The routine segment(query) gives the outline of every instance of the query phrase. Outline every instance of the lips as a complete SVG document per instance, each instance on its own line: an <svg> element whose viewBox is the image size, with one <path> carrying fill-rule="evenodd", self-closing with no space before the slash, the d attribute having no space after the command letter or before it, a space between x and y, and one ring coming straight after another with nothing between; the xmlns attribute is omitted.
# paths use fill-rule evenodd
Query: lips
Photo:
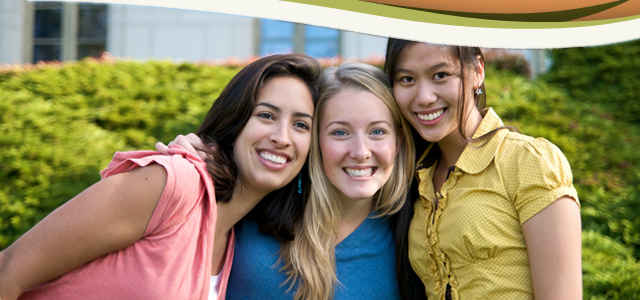
<svg viewBox="0 0 640 300"><path fill-rule="evenodd" d="M377 167L361 168L356 169L354 168L349 168L343 168L343 169L349 176L354 177L368 177L372 175L377 169Z"/></svg>
<svg viewBox="0 0 640 300"><path fill-rule="evenodd" d="M259 153L260 157L261 157L267 161L276 164L281 164L279 165L285 164L288 160L286 157L273 154L266 151L260 151Z"/></svg>

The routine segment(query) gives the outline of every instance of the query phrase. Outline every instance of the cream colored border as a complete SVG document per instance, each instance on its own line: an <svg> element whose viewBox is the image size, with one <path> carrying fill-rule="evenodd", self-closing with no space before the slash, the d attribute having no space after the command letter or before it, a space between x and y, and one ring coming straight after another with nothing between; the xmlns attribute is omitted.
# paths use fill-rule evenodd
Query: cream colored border
<svg viewBox="0 0 640 300"><path fill-rule="evenodd" d="M150 6L214 12L262 18L267 18L334 28L380 36L393 37L433 43L502 48L519 48L534 49L590 46L607 44L632 40L640 38L640 19L635 19L607 24L571 28L513 29L485 28L445 25L403 20L323 7L276 0L103 0L89 1L45 0L49 1L85 2Z"/></svg>

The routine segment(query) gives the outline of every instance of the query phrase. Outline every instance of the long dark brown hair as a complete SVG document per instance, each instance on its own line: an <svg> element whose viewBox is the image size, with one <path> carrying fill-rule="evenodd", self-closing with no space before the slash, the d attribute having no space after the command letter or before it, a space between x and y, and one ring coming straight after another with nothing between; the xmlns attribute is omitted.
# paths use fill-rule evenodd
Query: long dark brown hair
<svg viewBox="0 0 640 300"><path fill-rule="evenodd" d="M462 139L468 143L472 143L474 147L481 147L493 137L498 130L507 129L513 131L518 130L511 126L502 126L474 139L467 138L465 130L467 120L465 113L467 109L465 100L469 94L474 95L474 88L480 88L482 93L473 96L475 106L480 112L486 107L486 91L484 82L478 87L473 86L473 78L479 63L484 63L484 54L480 47L444 46L453 62L459 65L457 74L460 79L460 89L458 105L458 131ZM409 190L410 200L395 217L392 222L395 228L396 244L396 267L398 274L399 285L406 288L401 290L404 299L426 299L424 287L421 281L411 268L408 256L408 231L410 220L413 216L413 205L420 197L418 191L418 181L414 178ZM406 46L415 42L401 39L389 38L387 47L384 70L389 77L393 85L395 81L395 66L399 55ZM431 143L422 138L412 126L411 130L415 141L417 157L421 156Z"/></svg>
<svg viewBox="0 0 640 300"><path fill-rule="evenodd" d="M207 147L203 149L208 155L206 162L208 170L215 184L216 202L229 202L234 192L238 174L236 164L233 157L233 145L237 137L243 129L250 118L259 90L268 79L279 76L289 76L301 79L307 86L311 94L314 105L319 97L320 85L322 81L322 66L313 58L304 54L270 55L259 59L243 68L240 72L236 74L214 102L205 119L196 133ZM274 223L271 229L277 237L281 231L286 239L293 228L293 222L302 209L296 206L303 204L306 197L298 192L298 180L294 180L284 187L269 194L258 204L266 215L284 215L291 220ZM300 174L305 187L310 185L306 162Z"/></svg>

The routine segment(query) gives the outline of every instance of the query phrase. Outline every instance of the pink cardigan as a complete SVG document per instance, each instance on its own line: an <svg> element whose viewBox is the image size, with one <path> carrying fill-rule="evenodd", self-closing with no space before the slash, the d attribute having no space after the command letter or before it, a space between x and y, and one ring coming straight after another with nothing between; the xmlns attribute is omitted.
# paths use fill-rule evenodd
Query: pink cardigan
<svg viewBox="0 0 640 300"><path fill-rule="evenodd" d="M28 290L18 299L199 299L206 300L208 296L211 271L214 237L217 213L213 183L206 169L206 164L198 157L188 153L178 146L170 146L171 156L164 156L152 151L117 152L107 168L100 173L103 178L155 163L164 167L167 172L167 182L161 197L142 238L131 246L95 259L51 281ZM217 299L224 299L233 258L235 238L233 230L229 236L219 295Z"/></svg>

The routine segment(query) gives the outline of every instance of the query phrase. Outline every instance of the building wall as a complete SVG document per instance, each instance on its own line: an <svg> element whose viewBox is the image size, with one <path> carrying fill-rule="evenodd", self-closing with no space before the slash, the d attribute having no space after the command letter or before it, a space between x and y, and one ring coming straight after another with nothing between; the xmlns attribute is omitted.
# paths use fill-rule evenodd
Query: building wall
<svg viewBox="0 0 640 300"><path fill-rule="evenodd" d="M23 62L24 36L24 20L26 0L0 0L0 64L13 64Z"/></svg>
<svg viewBox="0 0 640 300"><path fill-rule="evenodd" d="M365 59L375 57L384 57L385 52L386 50L387 38L383 37L368 35L347 31L343 31L341 38L341 55L347 59L356 58Z"/></svg>
<svg viewBox="0 0 640 300"><path fill-rule="evenodd" d="M205 12L127 5L108 5L108 24L106 50L116 57L139 59L168 59L194 61L218 59L233 57L246 58L257 54L259 47L259 20L253 18ZM24 0L0 0L0 64L27 63L31 61L32 55L33 4ZM343 31L340 37L340 56L349 59L366 59L374 57L384 57L387 38ZM545 71L551 63L544 57L544 50L515 50L522 52L531 65L534 75ZM76 5L69 3L65 6ZM62 57L75 57L67 55Z"/></svg>
<svg viewBox="0 0 640 300"><path fill-rule="evenodd" d="M254 18L204 12L136 6L110 5L107 44L107 51L117 57L128 57L136 59L180 59L192 61L225 58L233 56L244 58L254 54L254 27L255 22Z"/></svg>

